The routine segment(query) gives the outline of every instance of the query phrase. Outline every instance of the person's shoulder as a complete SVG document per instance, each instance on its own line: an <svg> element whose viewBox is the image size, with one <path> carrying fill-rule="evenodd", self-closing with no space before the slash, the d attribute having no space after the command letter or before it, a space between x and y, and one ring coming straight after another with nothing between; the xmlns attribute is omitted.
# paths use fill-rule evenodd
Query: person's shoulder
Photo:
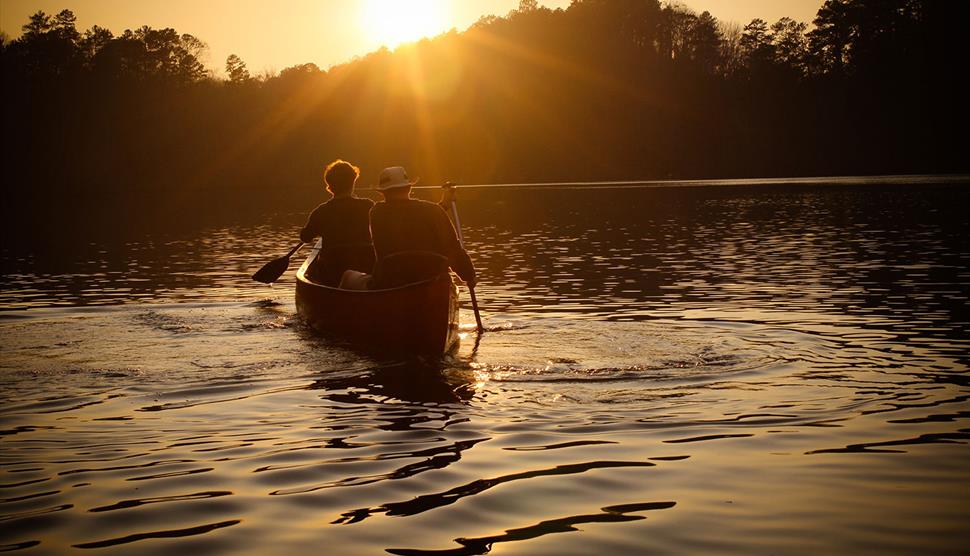
<svg viewBox="0 0 970 556"><path fill-rule="evenodd" d="M365 206L369 208L375 205L374 201L370 199L362 197L352 197L354 203L361 206Z"/></svg>
<svg viewBox="0 0 970 556"><path fill-rule="evenodd" d="M375 203L371 207L369 212L372 220L375 218L380 219L386 214L388 213L389 208L388 203L384 201L379 202Z"/></svg>
<svg viewBox="0 0 970 556"><path fill-rule="evenodd" d="M318 216L322 213L328 209L326 207L329 201L322 203L318 204L310 213L310 218L315 218L313 217Z"/></svg>
<svg viewBox="0 0 970 556"><path fill-rule="evenodd" d="M414 202L416 207L419 207L420 210L431 212L443 212L443 208L439 204L432 202L424 200L418 199L412 199L412 202Z"/></svg>
<svg viewBox="0 0 970 556"><path fill-rule="evenodd" d="M332 198L319 206L317 210L338 210L340 211L349 209L352 207L369 208L373 206L374 203L370 199L354 197L342 197L340 198Z"/></svg>

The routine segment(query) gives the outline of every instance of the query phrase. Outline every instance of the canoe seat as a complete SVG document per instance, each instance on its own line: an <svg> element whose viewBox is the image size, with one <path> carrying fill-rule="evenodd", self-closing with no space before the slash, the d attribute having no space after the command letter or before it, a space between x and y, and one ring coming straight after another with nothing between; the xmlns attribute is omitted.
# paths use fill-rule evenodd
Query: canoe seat
<svg viewBox="0 0 970 556"><path fill-rule="evenodd" d="M438 253L426 251L402 251L383 258L376 263L372 280L368 289L387 289L432 279L437 276L448 271L449 265L448 258Z"/></svg>

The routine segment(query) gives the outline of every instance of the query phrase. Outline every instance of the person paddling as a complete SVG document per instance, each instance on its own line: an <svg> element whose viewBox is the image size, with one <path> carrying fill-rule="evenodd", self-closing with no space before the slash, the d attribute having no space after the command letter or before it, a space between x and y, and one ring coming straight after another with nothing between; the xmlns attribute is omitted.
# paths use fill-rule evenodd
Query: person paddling
<svg viewBox="0 0 970 556"><path fill-rule="evenodd" d="M381 172L376 189L382 193L384 200L376 204L370 212L371 229L377 260L373 275L366 286L370 289L388 288L428 278L450 268L472 288L476 282L476 272L470 257L459 241L454 227L445 210L438 204L411 198L411 188L418 180L410 181L403 166L387 167Z"/></svg>
<svg viewBox="0 0 970 556"><path fill-rule="evenodd" d="M301 241L308 243L317 237L323 237L321 252L308 271L310 280L329 286L337 286L346 269L362 272L371 272L375 262L375 255L369 227L369 213L374 204L371 200L354 196L354 188L360 172L359 168L345 161L338 159L327 165L324 174L325 187L332 194L332 198L314 209L300 232Z"/></svg>

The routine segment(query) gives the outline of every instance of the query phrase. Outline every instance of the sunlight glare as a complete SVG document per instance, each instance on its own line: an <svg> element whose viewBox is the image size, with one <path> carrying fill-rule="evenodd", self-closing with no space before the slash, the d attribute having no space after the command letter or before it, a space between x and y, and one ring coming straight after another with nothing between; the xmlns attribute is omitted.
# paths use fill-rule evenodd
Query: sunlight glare
<svg viewBox="0 0 970 556"><path fill-rule="evenodd" d="M404 42L416 41L426 37L430 37L445 31L449 28L449 4L443 0L365 0L361 10L361 24L364 34L377 43L392 49Z"/></svg>

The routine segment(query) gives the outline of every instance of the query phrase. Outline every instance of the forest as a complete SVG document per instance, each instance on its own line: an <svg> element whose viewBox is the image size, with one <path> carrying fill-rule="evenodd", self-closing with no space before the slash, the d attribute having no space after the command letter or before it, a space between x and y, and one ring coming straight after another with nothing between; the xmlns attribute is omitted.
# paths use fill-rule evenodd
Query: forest
<svg viewBox="0 0 970 556"><path fill-rule="evenodd" d="M237 55L225 60L225 77L217 77L200 62L205 39L171 29L143 27L117 34L98 26L79 31L72 11L32 16L17 39L1 38L4 220L39 211L105 205L127 210L193 204L256 209L305 204L322 196L321 173L326 162L340 156L363 167L362 183L372 183L383 166L403 165L429 185L451 178L467 183L488 183L968 172L968 24L970 2L931 0L825 0L811 24L790 19L728 23L679 5L651 0L576 0L566 9L551 10L525 0L505 17L486 16L464 32L454 31L389 51L384 49L324 70L309 62L268 75L252 75Z"/></svg>

